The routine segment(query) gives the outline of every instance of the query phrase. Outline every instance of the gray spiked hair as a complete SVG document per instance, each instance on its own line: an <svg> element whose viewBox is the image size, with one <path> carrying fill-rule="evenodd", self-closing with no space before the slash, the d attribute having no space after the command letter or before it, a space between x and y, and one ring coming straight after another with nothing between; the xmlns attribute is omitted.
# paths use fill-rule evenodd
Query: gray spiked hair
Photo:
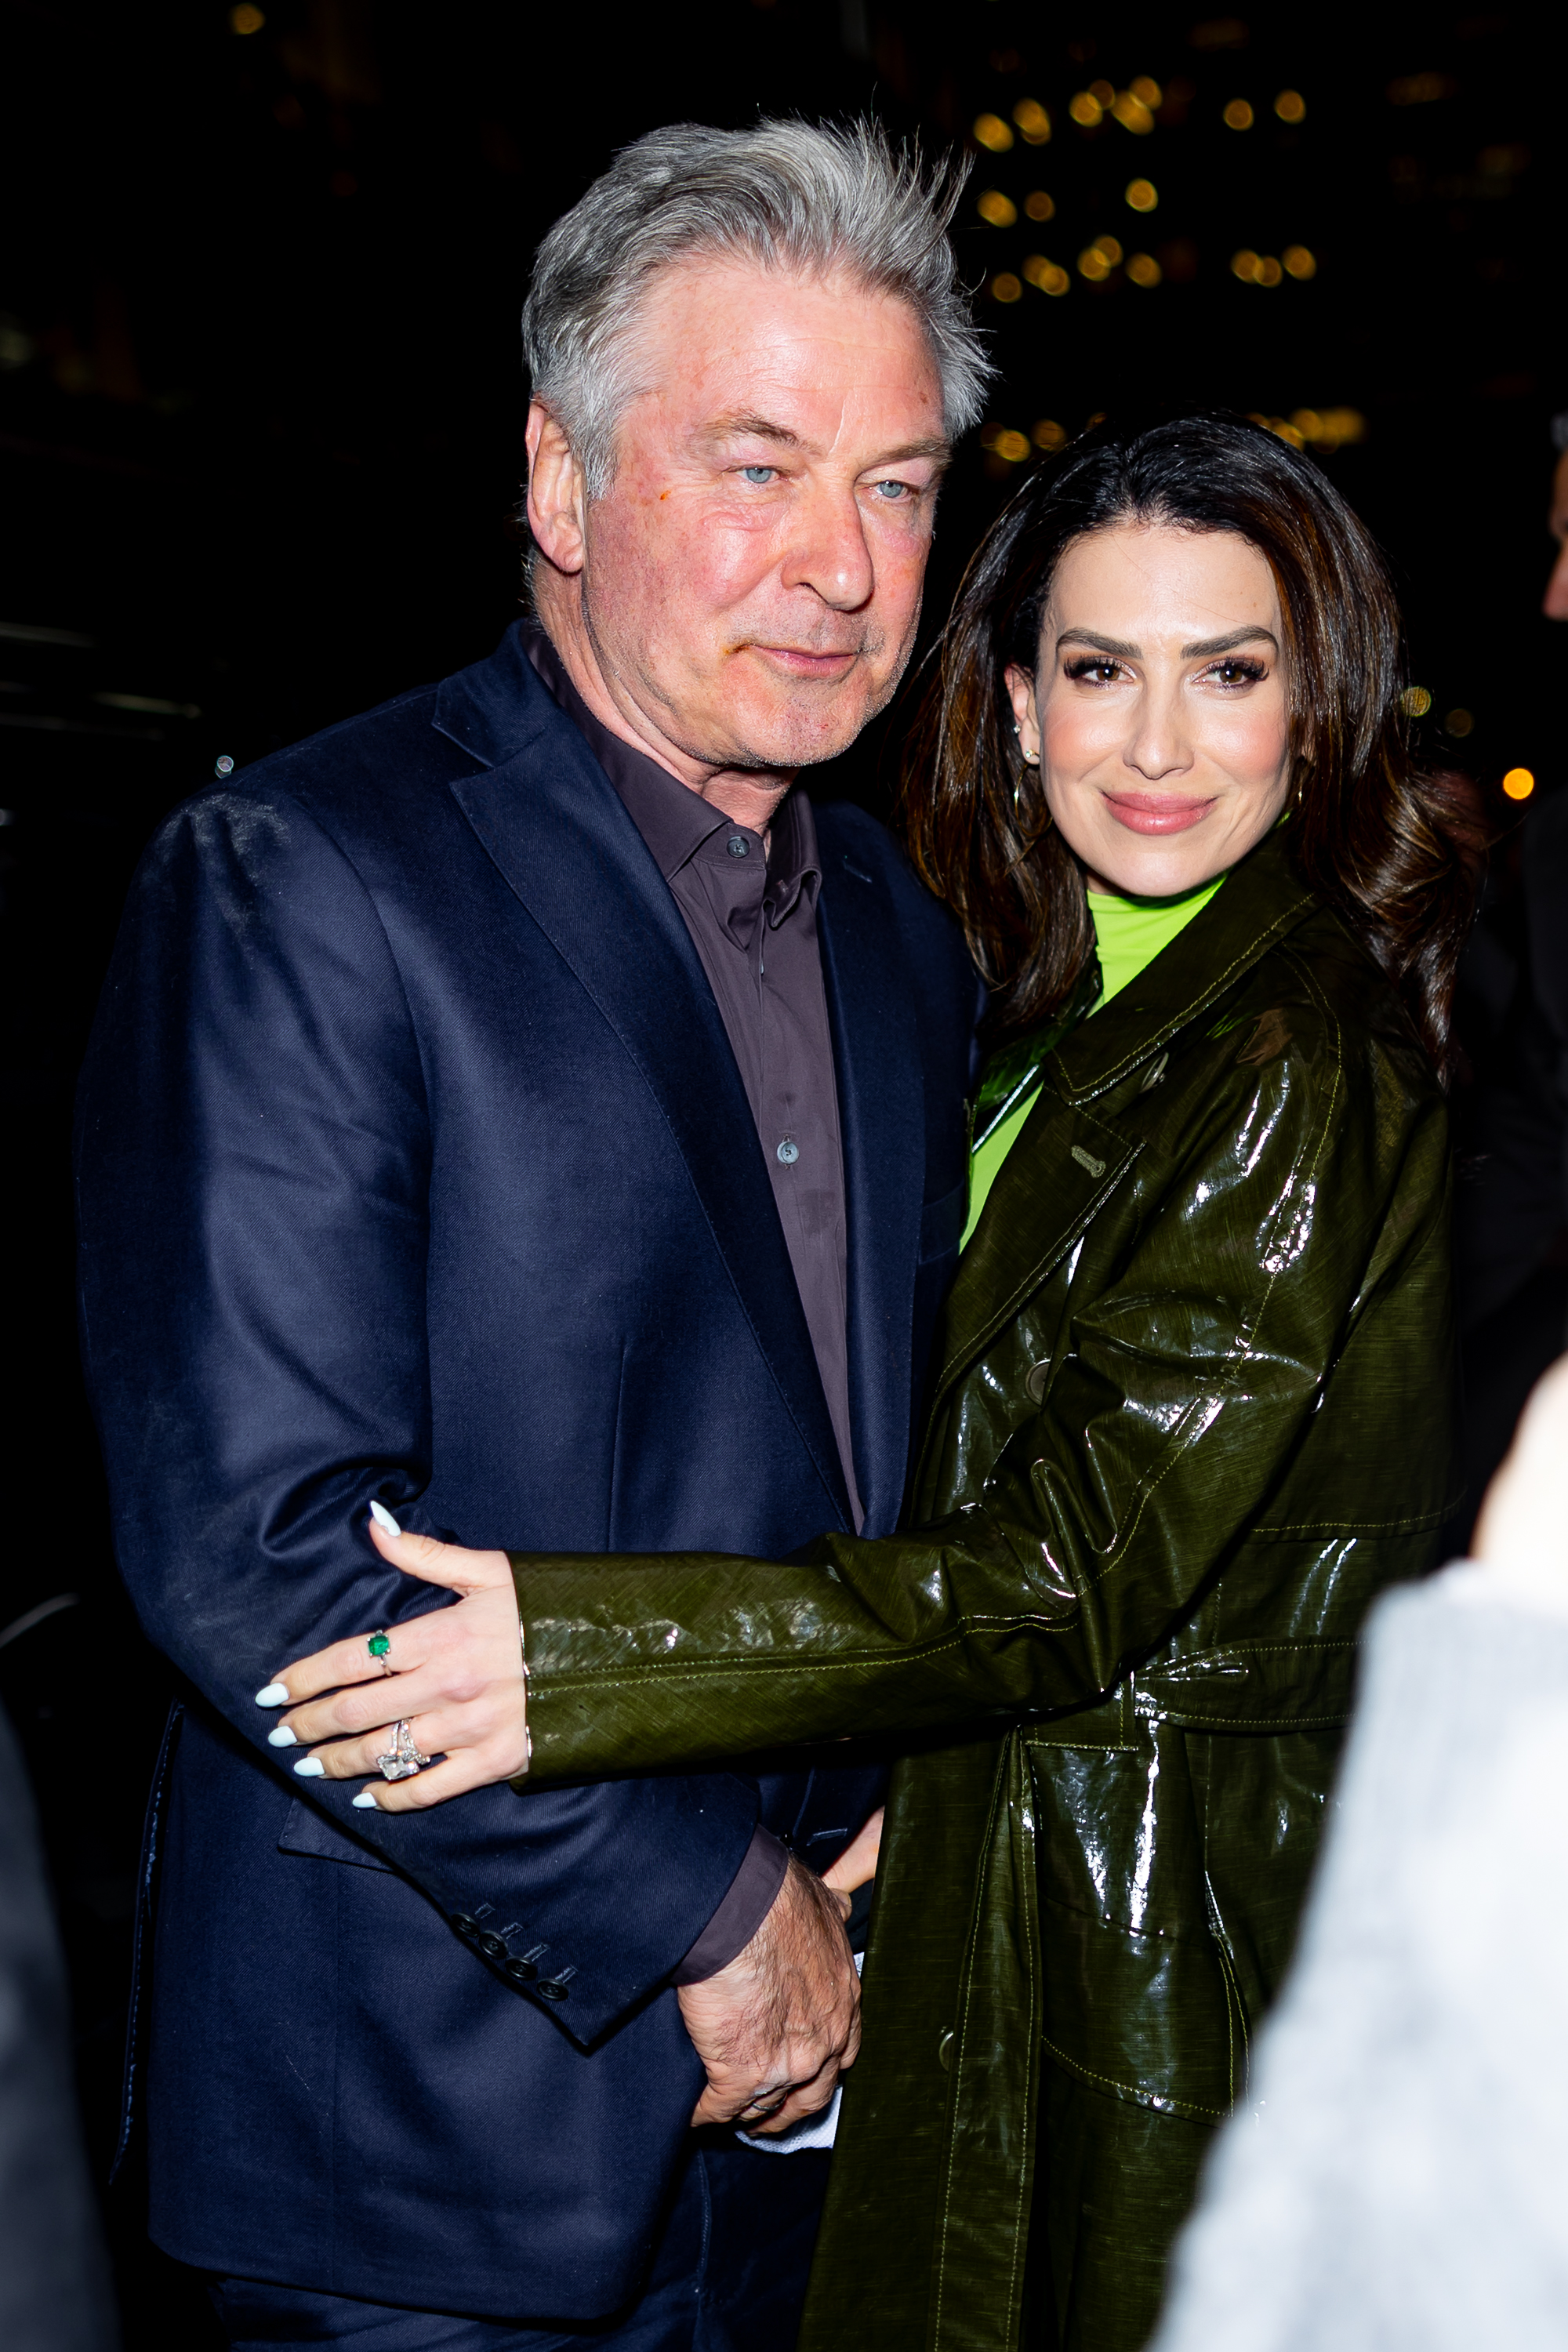
<svg viewBox="0 0 1568 2352"><path fill-rule="evenodd" d="M918 151L895 150L880 123L864 118L841 126L766 118L749 130L730 132L690 122L659 128L629 145L549 232L539 247L522 316L524 352L534 392L565 433L582 463L590 497L601 496L614 477L616 425L637 389L635 331L641 296L655 275L689 254L711 253L815 274L845 272L868 289L907 301L921 320L942 378L945 431L953 438L976 421L992 368L972 318L947 234L970 168L963 156L950 156L927 173Z"/></svg>

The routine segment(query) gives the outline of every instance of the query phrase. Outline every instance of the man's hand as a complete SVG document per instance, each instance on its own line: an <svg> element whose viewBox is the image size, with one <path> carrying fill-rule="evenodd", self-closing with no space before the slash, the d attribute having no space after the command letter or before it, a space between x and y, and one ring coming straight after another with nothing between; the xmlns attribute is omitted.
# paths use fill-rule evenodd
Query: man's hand
<svg viewBox="0 0 1568 2352"><path fill-rule="evenodd" d="M394 1625L384 1662L370 1653L370 1631L283 1668L258 1702L289 1708L268 1738L275 1746L311 1748L294 1768L307 1778L356 1779L377 1775L353 1802L390 1812L425 1809L473 1789L516 1777L527 1769L526 1686L518 1608L510 1562L504 1551L474 1551L373 1522L372 1540L392 1566L458 1594L454 1605ZM378 1777L377 1756L391 1747L387 1727L405 1718L419 1752L445 1759L394 1783Z"/></svg>
<svg viewBox="0 0 1568 2352"><path fill-rule="evenodd" d="M859 1984L844 1927L848 1898L834 1892L792 1855L781 1891L757 1933L734 1960L706 1980L679 1988L679 1998L687 2031L708 2072L708 2084L692 2115L692 2126L728 2122L767 2134L781 2131L829 2104L840 2073L853 2063L860 2044Z"/></svg>

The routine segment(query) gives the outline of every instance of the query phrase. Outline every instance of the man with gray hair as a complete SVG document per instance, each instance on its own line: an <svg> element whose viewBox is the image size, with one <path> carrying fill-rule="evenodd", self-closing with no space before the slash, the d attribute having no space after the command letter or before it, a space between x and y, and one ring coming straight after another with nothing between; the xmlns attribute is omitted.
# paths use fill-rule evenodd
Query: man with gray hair
<svg viewBox="0 0 1568 2352"><path fill-rule="evenodd" d="M981 993L956 930L865 814L807 802L796 776L844 749L890 698L911 651L941 474L954 436L973 422L985 371L945 237L961 175L926 176L872 128L765 121L742 133L678 125L628 149L543 242L527 303L531 614L478 667L264 761L175 813L135 881L84 1076L79 1139L83 1331L126 1577L145 1626L185 1678L152 1810L129 2120L147 2127L153 2238L205 2272L233 2344L347 2343L370 2352L602 2346L626 2352L783 2352L793 2343L828 2159L763 2144L826 2107L859 2030L847 1898L873 1865L880 1763L852 1749L522 1795L521 1654L510 1597L470 1660L483 1742L419 1710L422 1622L442 1594L392 1570L369 1537L371 1511L474 1547L784 1554L827 1528L893 1528L933 1316L955 1260L967 1189L963 1112ZM288 1717L289 1662L333 1639L358 1665L409 1679L372 1783L306 1754Z"/></svg>

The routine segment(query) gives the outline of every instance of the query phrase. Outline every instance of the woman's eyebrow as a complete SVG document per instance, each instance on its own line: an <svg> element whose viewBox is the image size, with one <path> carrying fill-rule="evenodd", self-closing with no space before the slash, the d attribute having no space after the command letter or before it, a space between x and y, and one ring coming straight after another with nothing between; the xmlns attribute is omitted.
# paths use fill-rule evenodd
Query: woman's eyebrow
<svg viewBox="0 0 1568 2352"><path fill-rule="evenodd" d="M1141 648L1134 644L1108 635L1092 633L1082 628L1073 627L1063 631L1057 639L1057 651L1070 644L1080 645L1123 658L1135 659L1141 657Z"/></svg>
<svg viewBox="0 0 1568 2352"><path fill-rule="evenodd" d="M1240 628L1216 637L1189 643L1182 648L1182 658L1209 657L1231 651L1246 644L1261 640L1266 641L1278 655L1279 649L1279 641L1274 633L1264 626Z"/></svg>

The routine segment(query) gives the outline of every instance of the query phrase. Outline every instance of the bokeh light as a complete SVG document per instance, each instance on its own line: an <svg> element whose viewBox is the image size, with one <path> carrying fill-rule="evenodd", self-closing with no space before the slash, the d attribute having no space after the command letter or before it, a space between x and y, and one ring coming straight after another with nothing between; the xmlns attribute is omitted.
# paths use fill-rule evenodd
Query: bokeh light
<svg viewBox="0 0 1568 2352"><path fill-rule="evenodd" d="M1163 93L1159 83L1149 76L1138 76L1133 78L1129 86L1131 94L1152 111L1158 111L1163 102Z"/></svg>
<svg viewBox="0 0 1568 2352"><path fill-rule="evenodd" d="M1078 268L1080 275L1092 283L1103 282L1110 276L1112 266L1098 246L1092 246L1081 251L1078 258Z"/></svg>
<svg viewBox="0 0 1568 2352"><path fill-rule="evenodd" d="M1273 103L1276 115L1287 124L1293 125L1300 123L1305 119L1306 106L1302 94L1288 88L1278 94Z"/></svg>
<svg viewBox="0 0 1568 2352"><path fill-rule="evenodd" d="M1223 110L1223 120L1226 126L1235 131L1241 131L1250 129L1255 120L1253 108L1246 99L1235 99L1228 102Z"/></svg>
<svg viewBox="0 0 1568 2352"><path fill-rule="evenodd" d="M1058 422L1049 418L1039 420L1035 425L1032 437L1036 446L1047 454L1057 452L1066 446L1068 436L1066 428Z"/></svg>
<svg viewBox="0 0 1568 2352"><path fill-rule="evenodd" d="M1136 178L1129 184L1124 193L1126 205L1139 213L1149 213L1158 205L1158 194L1152 183L1145 178Z"/></svg>
<svg viewBox="0 0 1568 2352"><path fill-rule="evenodd" d="M1119 123L1129 131L1141 136L1150 134L1154 127L1153 114L1148 107L1131 89L1114 94L1109 110Z"/></svg>
<svg viewBox="0 0 1568 2352"><path fill-rule="evenodd" d="M997 275L991 282L990 292L995 300L1004 304L1015 303L1021 299L1023 289L1022 280L1011 272L1005 272Z"/></svg>
<svg viewBox="0 0 1568 2352"><path fill-rule="evenodd" d="M1244 282L1249 283L1255 280L1260 259L1257 252L1249 248L1241 248L1233 255L1230 265L1232 274Z"/></svg>
<svg viewBox="0 0 1568 2352"><path fill-rule="evenodd" d="M1011 464L1022 463L1031 453L1031 445L1028 437L1018 429L988 425L982 428L980 437L982 448Z"/></svg>
<svg viewBox="0 0 1568 2352"><path fill-rule="evenodd" d="M1263 287L1278 287L1282 281L1284 273L1279 259L1271 256L1264 256L1259 258L1254 276L1254 282Z"/></svg>
<svg viewBox="0 0 1568 2352"><path fill-rule="evenodd" d="M1020 100L1013 109L1013 119L1026 143L1036 145L1048 142L1051 136L1051 121L1046 108L1035 100L1026 98Z"/></svg>
<svg viewBox="0 0 1568 2352"><path fill-rule="evenodd" d="M1099 99L1092 92L1085 90L1075 94L1069 102L1068 112L1072 120L1082 128L1090 129L1097 127L1101 121L1105 110Z"/></svg>
<svg viewBox="0 0 1568 2352"><path fill-rule="evenodd" d="M993 113L982 113L973 124L973 135L980 145L991 152L999 153L1008 152L1015 144L1013 130L1003 119Z"/></svg>
<svg viewBox="0 0 1568 2352"><path fill-rule="evenodd" d="M246 0L230 9L229 21L232 31L238 36L245 37L253 35L263 29L266 20L263 10Z"/></svg>
<svg viewBox="0 0 1568 2352"><path fill-rule="evenodd" d="M1531 772L1522 767L1514 767L1506 772L1501 780L1503 793L1510 801L1521 802L1530 797L1535 789L1535 778Z"/></svg>
<svg viewBox="0 0 1568 2352"><path fill-rule="evenodd" d="M994 227L1004 228L1013 226L1018 216L1016 207L1003 192L993 188L983 192L976 200L976 208L982 218Z"/></svg>
<svg viewBox="0 0 1568 2352"><path fill-rule="evenodd" d="M1053 297L1059 297L1069 290L1071 281L1068 272L1058 264L1040 255L1027 256L1021 266L1023 277L1039 290Z"/></svg>
<svg viewBox="0 0 1568 2352"><path fill-rule="evenodd" d="M1291 245L1286 247L1281 257L1285 270L1295 279L1304 282L1316 275L1318 266L1315 257L1310 249L1300 245Z"/></svg>
<svg viewBox="0 0 1568 2352"><path fill-rule="evenodd" d="M1157 287L1162 281L1163 273L1159 263L1152 256L1141 252L1136 252L1129 256L1126 264L1126 274L1131 282L1139 287L1146 289Z"/></svg>
<svg viewBox="0 0 1568 2352"><path fill-rule="evenodd" d="M1042 189L1030 192L1025 198L1023 209L1028 219L1037 222L1047 221L1055 216L1057 207L1051 196Z"/></svg>
<svg viewBox="0 0 1568 2352"><path fill-rule="evenodd" d="M1400 698L1400 709L1406 718L1422 719L1431 710L1433 698L1431 692L1423 686L1414 685L1405 689Z"/></svg>
<svg viewBox="0 0 1568 2352"><path fill-rule="evenodd" d="M1448 711L1444 722L1446 731L1451 736L1459 740L1466 738L1473 731L1475 724L1474 716L1468 709L1459 707Z"/></svg>

